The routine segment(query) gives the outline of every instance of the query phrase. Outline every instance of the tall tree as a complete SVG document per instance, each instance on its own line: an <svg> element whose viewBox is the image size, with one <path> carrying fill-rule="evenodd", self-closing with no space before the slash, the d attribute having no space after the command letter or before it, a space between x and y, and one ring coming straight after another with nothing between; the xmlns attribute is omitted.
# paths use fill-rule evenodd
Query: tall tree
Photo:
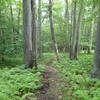
<svg viewBox="0 0 100 100"><path fill-rule="evenodd" d="M74 12L73 19L73 31L71 37L71 43L70 46L71 44L70 49L70 59L74 59L75 57L75 52L76 38L76 0L73 0L73 11L74 9L73 14Z"/></svg>
<svg viewBox="0 0 100 100"><path fill-rule="evenodd" d="M24 19L23 23L24 21L24 43L25 41L24 50L24 58L26 67L30 67L30 69L33 65L32 58L32 40L31 42L32 38L31 40L32 36L31 38L32 34L32 30L31 25L32 19L31 14L32 16L31 11L31 0L23 0L23 7Z"/></svg>
<svg viewBox="0 0 100 100"><path fill-rule="evenodd" d="M38 0L38 46L39 44L38 49L39 57L41 57L42 51L42 45L41 41L42 43L41 38L41 32L42 34L41 27L41 23L42 25L41 21L41 17L42 13L41 8L41 0Z"/></svg>
<svg viewBox="0 0 100 100"><path fill-rule="evenodd" d="M18 33L20 33L20 20L21 10L22 9L18 8L18 20L17 18L18 22Z"/></svg>
<svg viewBox="0 0 100 100"><path fill-rule="evenodd" d="M99 3L99 12L98 23L97 28L96 41L95 53L94 62L94 70L91 76L95 78L99 78L100 80L100 0Z"/></svg>
<svg viewBox="0 0 100 100"><path fill-rule="evenodd" d="M93 3L92 12L92 17L93 15L91 23L91 28L89 40L89 46L88 53L91 54L92 47L93 41L94 28L94 15L95 3Z"/></svg>
<svg viewBox="0 0 100 100"><path fill-rule="evenodd" d="M93 39L94 27L94 18L91 23L91 28L89 40L89 44L88 53L91 54L92 47Z"/></svg>
<svg viewBox="0 0 100 100"><path fill-rule="evenodd" d="M12 31L12 47L14 48L15 37L14 32L15 34L14 27L14 22L13 13L12 2L10 0L10 9L11 19Z"/></svg>
<svg viewBox="0 0 100 100"><path fill-rule="evenodd" d="M80 4L80 8L78 17L77 21L76 34L76 39L75 52L75 58L78 58L79 51L80 39L80 32L81 22L83 9L83 1L81 1Z"/></svg>
<svg viewBox="0 0 100 100"><path fill-rule="evenodd" d="M23 6L24 12L23 10L24 14L24 39L25 43L24 54L25 63L27 67L32 68L33 66L37 66L36 57L36 20L35 5L35 0L23 0Z"/></svg>
<svg viewBox="0 0 100 100"><path fill-rule="evenodd" d="M67 39L68 37L67 41L68 40L67 42L71 41L70 40L70 32L69 34L70 30L69 17L69 4L68 0L65 0L66 5L65 12L65 19L64 17L65 21L65 25L64 29L66 34L67 34ZM69 51L69 43L67 43L67 48ZM66 30L66 28L67 28L67 29Z"/></svg>
<svg viewBox="0 0 100 100"><path fill-rule="evenodd" d="M58 49L56 39L54 28L53 20L52 7L52 0L49 0L49 14L50 26L51 33L53 45L54 50L55 54L57 60L59 60Z"/></svg>
<svg viewBox="0 0 100 100"><path fill-rule="evenodd" d="M36 32L37 34L36 28L37 30L36 25L36 5L35 0L31 0L31 4L32 18L32 54L33 66L37 67L37 43Z"/></svg>

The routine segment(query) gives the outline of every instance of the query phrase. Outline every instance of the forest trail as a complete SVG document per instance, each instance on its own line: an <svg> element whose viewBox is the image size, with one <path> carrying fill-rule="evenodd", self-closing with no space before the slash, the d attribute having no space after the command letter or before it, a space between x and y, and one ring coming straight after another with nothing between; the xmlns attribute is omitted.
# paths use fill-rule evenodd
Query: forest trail
<svg viewBox="0 0 100 100"><path fill-rule="evenodd" d="M65 80L61 77L61 76L59 72L54 68L50 65L53 63L54 59L50 60L45 66L45 70L43 76L43 81L42 79L43 86L39 89L39 93L37 97L37 100L63 100L62 97L63 97L63 93L60 88L60 87L65 85L63 81Z"/></svg>

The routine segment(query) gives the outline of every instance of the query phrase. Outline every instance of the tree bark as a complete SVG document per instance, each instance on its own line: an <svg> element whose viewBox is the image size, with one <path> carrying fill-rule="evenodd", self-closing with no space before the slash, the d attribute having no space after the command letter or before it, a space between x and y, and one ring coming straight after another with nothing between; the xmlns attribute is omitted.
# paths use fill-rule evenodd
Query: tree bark
<svg viewBox="0 0 100 100"><path fill-rule="evenodd" d="M31 29L32 25L31 27L32 23L31 25L32 19L31 6L31 0L23 0L23 11L24 19L23 17L24 27L24 60L26 67L31 68L32 68L33 64L32 57L32 27Z"/></svg>
<svg viewBox="0 0 100 100"><path fill-rule="evenodd" d="M65 24L64 22L65 26L64 28L66 35L67 33L67 39L68 37L67 41L67 45L66 43L67 47L66 45L67 48L69 52L70 42L69 44L70 39L70 35L69 30L70 30L69 17L69 5L68 0L65 0L66 5L65 14Z"/></svg>
<svg viewBox="0 0 100 100"><path fill-rule="evenodd" d="M11 37L12 41L12 48L14 48L14 41L15 43L14 39L15 41L14 36L15 38L14 33L14 21L13 14L12 3L10 1L10 13L11 19L12 31L11 29L12 33L12 39Z"/></svg>
<svg viewBox="0 0 100 100"><path fill-rule="evenodd" d="M87 53L91 54L92 48L93 37L94 31L94 13L92 14L93 16L91 24L91 29L89 41L89 52ZM94 3L92 9L94 12L95 5Z"/></svg>
<svg viewBox="0 0 100 100"><path fill-rule="evenodd" d="M37 40L36 35L37 33L36 28L37 30L36 25L36 5L35 0L31 0L31 4L32 18L32 54L33 66L37 67Z"/></svg>
<svg viewBox="0 0 100 100"><path fill-rule="evenodd" d="M41 33L42 35L41 26L42 26L41 19L42 12L41 9L41 0L38 0L38 39L39 37L38 42L38 47L39 57L41 57L42 53L42 44L41 41L42 43L41 38Z"/></svg>
<svg viewBox="0 0 100 100"><path fill-rule="evenodd" d="M52 0L49 0L49 14L50 26L51 33L53 44L55 54L56 58L56 60L59 60L58 49L56 39L54 28L53 20L52 9Z"/></svg>
<svg viewBox="0 0 100 100"><path fill-rule="evenodd" d="M99 2L99 15L97 28L96 41L95 53L94 62L94 69L91 75L93 78L97 78L100 79L100 0Z"/></svg>
<svg viewBox="0 0 100 100"><path fill-rule="evenodd" d="M81 24L82 14L83 10L82 12L83 6L83 2L81 0L80 9L77 22L76 35L76 40L75 53L75 58L77 59L79 54L79 50L80 38L80 30Z"/></svg>
<svg viewBox="0 0 100 100"><path fill-rule="evenodd" d="M76 39L76 0L73 0L74 4L73 2L74 6L74 10L73 14L74 12L73 19L73 30L72 35L71 38L72 36L71 41L70 54L70 59L75 59L75 51Z"/></svg>
<svg viewBox="0 0 100 100"><path fill-rule="evenodd" d="M70 60L71 58L71 53L72 41L73 29L73 1L72 3L71 7L72 5L70 15L71 20L70 31L70 45L69 43L70 47L69 50L70 48L69 55Z"/></svg>
<svg viewBox="0 0 100 100"><path fill-rule="evenodd" d="M91 30L89 40L89 44L88 53L91 54L92 48L92 43L94 30L94 21L92 21L91 26Z"/></svg>
<svg viewBox="0 0 100 100"><path fill-rule="evenodd" d="M21 13L20 8L18 8L18 33L20 33L20 17Z"/></svg>

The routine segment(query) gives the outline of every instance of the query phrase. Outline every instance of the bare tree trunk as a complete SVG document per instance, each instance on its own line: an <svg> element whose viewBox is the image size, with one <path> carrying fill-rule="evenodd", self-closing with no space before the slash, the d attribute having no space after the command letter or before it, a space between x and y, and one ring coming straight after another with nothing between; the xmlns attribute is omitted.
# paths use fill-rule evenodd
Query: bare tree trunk
<svg viewBox="0 0 100 100"><path fill-rule="evenodd" d="M10 12L12 25L12 38L11 36L12 42L12 47L14 47L14 23L13 12L12 7L12 3L10 1Z"/></svg>
<svg viewBox="0 0 100 100"><path fill-rule="evenodd" d="M24 43L25 41L24 46L24 59L26 67L31 68L32 68L33 64L32 57L32 27L31 29L32 25L31 27L32 23L31 25L32 19L31 6L31 0L23 0L23 10L24 18L23 23L24 21Z"/></svg>
<svg viewBox="0 0 100 100"><path fill-rule="evenodd" d="M52 2L53 1L49 0L49 15L50 25L51 33L53 44L54 50L56 57L57 60L59 60L58 50L57 45L55 34L53 21L52 8Z"/></svg>
<svg viewBox="0 0 100 100"><path fill-rule="evenodd" d="M10 1L10 11L12 24L14 23L13 13L12 4ZM13 26L13 28L14 28L14 27ZM14 30L13 29L13 31L14 31Z"/></svg>
<svg viewBox="0 0 100 100"><path fill-rule="evenodd" d="M91 54L92 47L92 43L94 30L94 18L91 24L91 30L89 40L89 47L88 50L89 48L88 53Z"/></svg>
<svg viewBox="0 0 100 100"><path fill-rule="evenodd" d="M0 57L2 60L0 61L4 61L4 49L5 51L4 47L5 43L4 45L5 41L5 39L1 37L4 37L3 29L1 27L0 29L0 43L2 48L1 51L1 57Z"/></svg>
<svg viewBox="0 0 100 100"><path fill-rule="evenodd" d="M79 50L80 38L80 29L81 25L82 13L83 6L83 2L81 0L80 9L77 22L76 35L76 40L75 53L75 58L77 59L78 58Z"/></svg>
<svg viewBox="0 0 100 100"><path fill-rule="evenodd" d="M73 31L72 32L73 28L73 1L72 3L71 7L72 5L70 15L71 20L70 31L70 45L69 43L70 47L69 50L70 48L69 54L69 58L71 58L71 54L72 50L71 52L72 43L72 39Z"/></svg>
<svg viewBox="0 0 100 100"><path fill-rule="evenodd" d="M67 45L66 43L67 47L66 45L67 48L69 50L70 45L69 40L70 42L70 36L69 29L70 29L69 25L70 27L69 22L69 5L68 0L65 0L66 5L65 14L65 25L64 29L66 34L67 34L67 39L68 37L67 41Z"/></svg>
<svg viewBox="0 0 100 100"><path fill-rule="evenodd" d="M16 42L20 40L19 36L20 38L20 32L21 34L20 29L20 17L21 11L20 10L22 9L18 8L18 12L17 21L17 29L15 26L15 29L14 29L17 34L16 37ZM16 54L20 53L18 51L18 46L15 47L16 53Z"/></svg>
<svg viewBox="0 0 100 100"><path fill-rule="evenodd" d="M100 80L100 0L99 2L99 18L97 28L96 41L95 55L94 62L94 70L92 74L90 75L95 78L99 78Z"/></svg>
<svg viewBox="0 0 100 100"><path fill-rule="evenodd" d="M39 57L41 57L42 53L42 45L41 41L42 43L41 38L41 32L42 34L41 27L41 23L42 25L41 20L41 13L42 15L41 8L41 0L38 0L38 45Z"/></svg>
<svg viewBox="0 0 100 100"><path fill-rule="evenodd" d="M37 67L37 43L36 32L37 34L36 29L36 7L35 0L31 0L31 4L32 18L32 54L33 66Z"/></svg>
<svg viewBox="0 0 100 100"><path fill-rule="evenodd" d="M76 0L73 0L74 4L73 2L74 6L74 10L73 14L74 12L73 21L73 29L71 41L70 56L70 59L75 59L75 51L76 39Z"/></svg>
<svg viewBox="0 0 100 100"><path fill-rule="evenodd" d="M18 33L20 33L20 16L21 12L19 7L18 12Z"/></svg>

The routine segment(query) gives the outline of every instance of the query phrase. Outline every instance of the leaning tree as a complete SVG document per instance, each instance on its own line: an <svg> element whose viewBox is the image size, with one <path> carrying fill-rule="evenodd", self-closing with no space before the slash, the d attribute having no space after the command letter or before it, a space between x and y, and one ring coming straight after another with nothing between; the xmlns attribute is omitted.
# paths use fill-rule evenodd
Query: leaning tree
<svg viewBox="0 0 100 100"><path fill-rule="evenodd" d="M52 43L55 54L56 58L56 60L59 60L58 48L57 45L55 33L54 27L53 18L52 5L52 0L49 0L49 13L50 27L51 35L52 39Z"/></svg>

